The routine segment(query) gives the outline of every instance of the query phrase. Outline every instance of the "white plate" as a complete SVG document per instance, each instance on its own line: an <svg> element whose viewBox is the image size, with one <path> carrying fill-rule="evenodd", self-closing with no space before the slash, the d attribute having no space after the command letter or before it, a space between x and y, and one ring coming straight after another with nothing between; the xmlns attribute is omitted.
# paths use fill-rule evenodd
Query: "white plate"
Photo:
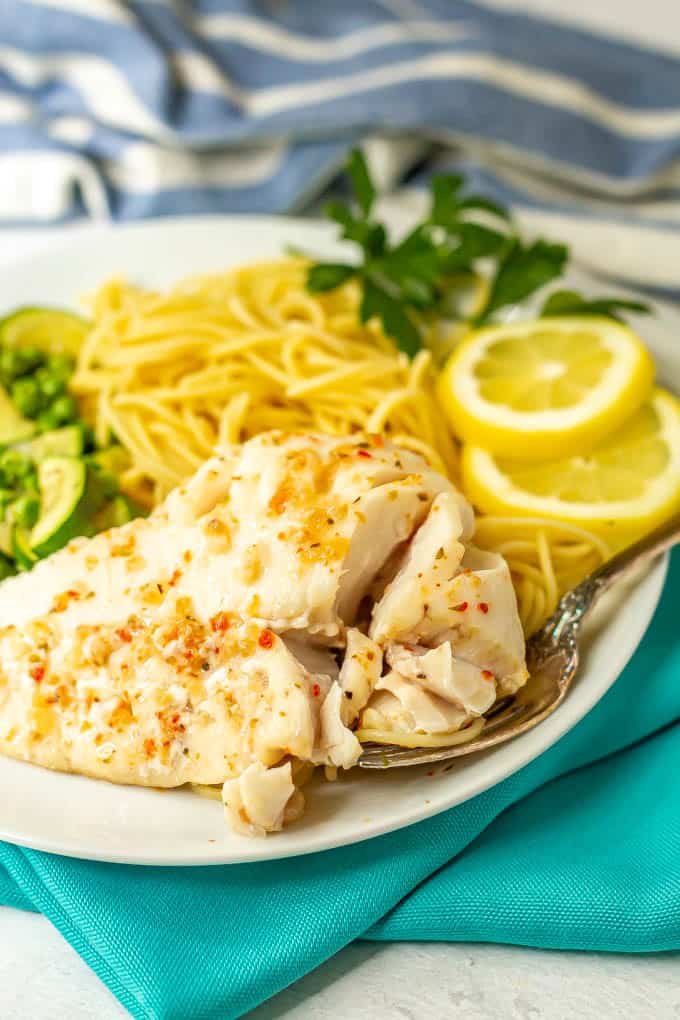
<svg viewBox="0 0 680 1020"><path fill-rule="evenodd" d="M304 819L281 834L260 841L237 836L226 829L220 804L185 791L165 792L117 786L77 776L62 775L0 757L0 839L59 854L122 863L165 865L219 864L274 859L318 851L358 841L406 826L467 800L512 774L553 744L591 709L616 679L634 651L650 621L662 588L667 563L659 562L632 588L618 594L593 622L578 680L562 707L535 730L497 749L457 762L450 771L427 775L427 768L384 772L358 772L335 784L319 783L311 790ZM24 304L71 304L110 276L123 274L145 284L164 286L185 275L219 269L252 259L279 254L287 243L327 256L338 255L332 227L304 220L233 217L166 221L113 228L94 228L73 238L70 243L4 269L0 281L0 311ZM680 333L680 318L668 310L644 332L668 379L680 380L680 356L672 339ZM582 289L592 289L592 283L579 279Z"/></svg>

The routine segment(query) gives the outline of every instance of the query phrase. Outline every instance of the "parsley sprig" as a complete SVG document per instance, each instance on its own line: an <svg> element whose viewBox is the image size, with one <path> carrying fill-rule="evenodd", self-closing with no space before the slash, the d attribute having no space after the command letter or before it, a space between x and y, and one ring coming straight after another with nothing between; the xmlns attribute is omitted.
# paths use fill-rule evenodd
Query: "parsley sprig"
<svg viewBox="0 0 680 1020"><path fill-rule="evenodd" d="M649 305L638 301L622 299L618 297L606 297L595 299L586 299L574 290L557 290L548 297L543 305L541 312L541 317L584 315L599 315L621 321L621 312L632 312L640 314L651 314L652 310Z"/></svg>
<svg viewBox="0 0 680 1020"><path fill-rule="evenodd" d="M568 247L541 239L528 243L520 238L507 208L483 196L466 193L464 176L456 174L437 175L431 180L430 207L426 218L397 243L391 243L384 225L373 216L376 192L363 152L354 148L345 166L354 193L354 203L332 202L325 207L326 215L340 226L342 238L357 245L360 257L357 262L317 262L308 269L307 288L316 293L331 291L355 277L361 285L360 319L364 323L375 317L381 321L384 330L410 358L421 348L426 327L433 318L446 317L452 290L465 274L475 270L480 259L492 263L486 300L471 322L475 327L487 323L504 307L517 304L563 273L568 259ZM648 310L637 303L608 299L589 303L572 291L557 291L545 305L542 314L616 314L617 310Z"/></svg>

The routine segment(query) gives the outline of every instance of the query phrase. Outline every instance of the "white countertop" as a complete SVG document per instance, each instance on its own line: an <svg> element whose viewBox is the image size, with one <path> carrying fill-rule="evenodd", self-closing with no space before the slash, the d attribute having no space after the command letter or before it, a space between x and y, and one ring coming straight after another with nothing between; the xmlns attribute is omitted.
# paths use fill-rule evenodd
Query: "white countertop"
<svg viewBox="0 0 680 1020"><path fill-rule="evenodd" d="M378 944L362 943L350 946L332 960L250 1014L250 1020L429 1020L455 1016L470 1020L614 1020L626 1016L634 1020L680 1020L680 953L639 956L544 951L491 945L419 943ZM0 1020L122 1020L129 1015L44 918L0 907ZM676 0L647 0L643 3L610 0L488 0L493 6L529 10L680 52L680 3ZM45 239L45 235L13 237L0 237L0 257L16 257L20 250Z"/></svg>
<svg viewBox="0 0 680 1020"><path fill-rule="evenodd" d="M358 943L248 1015L248 1020L442 1020L447 1017L465 1020L640 1020L676 1020L680 1015L680 953L641 956L543 951L488 945L421 943ZM125 1020L127 1013L44 918L0 907L0 1018L13 1020Z"/></svg>

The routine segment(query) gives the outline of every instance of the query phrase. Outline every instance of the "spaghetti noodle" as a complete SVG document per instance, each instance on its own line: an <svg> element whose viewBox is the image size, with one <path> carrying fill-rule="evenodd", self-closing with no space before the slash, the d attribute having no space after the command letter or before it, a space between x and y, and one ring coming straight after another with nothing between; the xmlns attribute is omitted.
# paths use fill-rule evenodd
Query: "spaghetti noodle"
<svg viewBox="0 0 680 1020"><path fill-rule="evenodd" d="M347 435L362 431L379 433L425 456L433 465L455 479L457 465L456 446L435 397L432 355L424 349L412 361L396 350L375 320L361 325L358 314L359 290L353 281L327 294L311 295L305 288L307 262L297 257L251 265L217 275L187 279L163 295L114 280L101 288L93 299L93 327L82 347L73 385L102 445L114 434L126 449L130 462L120 481L125 491L150 507L196 470L218 443L240 442L262 431L279 429ZM609 550L597 535L558 523L521 518L484 517L478 519L477 544L503 554L510 564L525 632L531 634L553 610L560 595L606 558Z"/></svg>

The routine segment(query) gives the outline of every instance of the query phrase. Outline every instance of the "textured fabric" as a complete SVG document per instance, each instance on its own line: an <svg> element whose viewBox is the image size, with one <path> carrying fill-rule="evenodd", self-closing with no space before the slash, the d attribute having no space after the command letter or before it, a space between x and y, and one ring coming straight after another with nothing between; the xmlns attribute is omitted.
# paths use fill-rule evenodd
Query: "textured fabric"
<svg viewBox="0 0 680 1020"><path fill-rule="evenodd" d="M650 631L623 675L596 708L554 747L518 773L473 800L425 822L366 843L290 861L201 869L145 869L70 860L0 844L0 894L44 912L135 1017L169 1020L221 1020L239 1016L319 964L353 939L432 939L504 941L536 946L643 952L680 948L680 804L675 781L680 763L680 689L680 646L677 640L677 608L680 597L680 555L675 555L666 590Z"/></svg>
<svg viewBox="0 0 680 1020"><path fill-rule="evenodd" d="M176 4L161 0L2 0L0 16L0 220L51 222L83 216L129 219L148 215L226 211L286 211L301 208L334 177L350 143L376 133L409 134L423 142L437 141L498 165L501 186L516 188L516 170L535 172L537 188L519 188L530 201L567 202L597 211L598 195L619 198L619 214L662 225L680 224L680 59L515 12L502 11L464 0L345 0L337 4L306 0L267 4L249 0L199 0ZM392 178L407 155L402 146ZM407 162L425 150L409 149ZM630 196L643 201L630 209Z"/></svg>

